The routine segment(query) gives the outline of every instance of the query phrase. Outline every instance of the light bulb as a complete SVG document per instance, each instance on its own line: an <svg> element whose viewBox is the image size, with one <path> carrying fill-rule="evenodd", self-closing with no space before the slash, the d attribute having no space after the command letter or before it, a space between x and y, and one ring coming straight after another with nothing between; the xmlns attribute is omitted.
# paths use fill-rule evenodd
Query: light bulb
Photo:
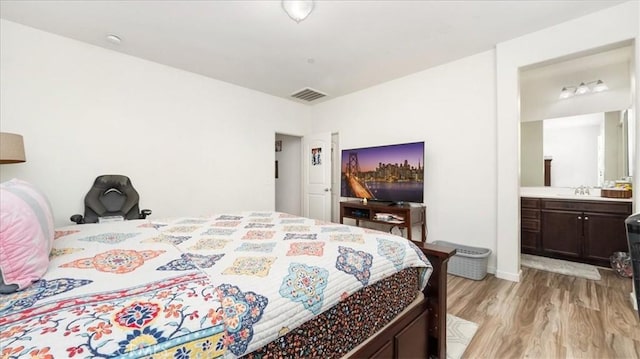
<svg viewBox="0 0 640 359"><path fill-rule="evenodd" d="M563 87L561 91L560 98L561 99L565 99L573 96L575 92L565 87Z"/></svg>
<svg viewBox="0 0 640 359"><path fill-rule="evenodd" d="M603 82L604 81L598 80L593 88L593 92L600 92L608 90L608 86Z"/></svg>
<svg viewBox="0 0 640 359"><path fill-rule="evenodd" d="M585 94L589 92L590 92L590 90L588 86L583 82L577 87L576 92L576 94L579 95Z"/></svg>

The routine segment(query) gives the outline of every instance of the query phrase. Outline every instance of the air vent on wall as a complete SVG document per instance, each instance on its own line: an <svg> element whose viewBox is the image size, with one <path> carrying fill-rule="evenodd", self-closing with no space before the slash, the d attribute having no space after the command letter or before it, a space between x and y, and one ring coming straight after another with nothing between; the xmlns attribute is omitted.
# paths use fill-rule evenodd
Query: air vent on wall
<svg viewBox="0 0 640 359"><path fill-rule="evenodd" d="M291 97L299 99L310 102L315 100L326 96L327 95L316 90L314 90L310 88L305 88L291 95Z"/></svg>

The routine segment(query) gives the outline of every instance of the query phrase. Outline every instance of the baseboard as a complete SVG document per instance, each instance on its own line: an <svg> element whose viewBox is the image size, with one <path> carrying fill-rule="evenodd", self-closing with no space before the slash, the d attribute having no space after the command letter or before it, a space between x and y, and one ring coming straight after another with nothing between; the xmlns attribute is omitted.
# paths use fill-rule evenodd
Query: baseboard
<svg viewBox="0 0 640 359"><path fill-rule="evenodd" d="M496 271L495 276L498 278L507 280L515 282L519 282L520 280L521 275L522 271L520 270L519 269L518 273L505 272L501 271Z"/></svg>
<svg viewBox="0 0 640 359"><path fill-rule="evenodd" d="M496 273L496 267L492 266L487 266L487 272L495 275Z"/></svg>

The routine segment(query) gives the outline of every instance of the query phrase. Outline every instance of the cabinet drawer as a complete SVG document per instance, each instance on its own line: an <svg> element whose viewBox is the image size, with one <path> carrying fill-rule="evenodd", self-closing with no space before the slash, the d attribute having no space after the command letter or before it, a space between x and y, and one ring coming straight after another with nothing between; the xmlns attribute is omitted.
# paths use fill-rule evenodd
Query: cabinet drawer
<svg viewBox="0 0 640 359"><path fill-rule="evenodd" d="M530 254L538 254L541 252L540 243L540 232L534 232L526 230L521 230L521 248L522 252Z"/></svg>
<svg viewBox="0 0 640 359"><path fill-rule="evenodd" d="M530 231L539 232L540 230L540 221L538 220L523 218L521 221L521 229Z"/></svg>
<svg viewBox="0 0 640 359"><path fill-rule="evenodd" d="M540 210L534 209L530 209L522 208L521 211L521 218L523 219L527 218L528 219L540 219Z"/></svg>
<svg viewBox="0 0 640 359"><path fill-rule="evenodd" d="M540 199L536 198L530 198L522 197L521 200L521 208L540 208Z"/></svg>
<svg viewBox="0 0 640 359"><path fill-rule="evenodd" d="M606 213L624 214L631 215L631 202L609 202L587 201L563 200L549 200L543 199L541 202L541 209L561 210L584 211Z"/></svg>

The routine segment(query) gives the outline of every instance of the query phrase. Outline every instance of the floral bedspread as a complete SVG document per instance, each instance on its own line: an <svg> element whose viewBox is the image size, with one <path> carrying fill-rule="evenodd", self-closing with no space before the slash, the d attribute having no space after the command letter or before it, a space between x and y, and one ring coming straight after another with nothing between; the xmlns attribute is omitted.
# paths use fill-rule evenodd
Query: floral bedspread
<svg viewBox="0 0 640 359"><path fill-rule="evenodd" d="M130 221L70 226L57 230L49 268L44 278L25 290L11 295L0 295L0 346L3 358L138 358L143 357L184 359L198 357L202 358L237 357L250 353L294 329L360 289L409 267L423 268L421 284L424 288L433 268L417 247L403 238L373 230L317 221L276 212L247 212L238 214L222 214L209 217Z"/></svg>
<svg viewBox="0 0 640 359"><path fill-rule="evenodd" d="M194 262L217 286L223 310L226 334L227 357L235 357L250 353L292 330L338 303L342 299L367 286L409 267L423 267L421 286L425 286L432 269L427 259L417 247L405 239L391 234L362 228L318 221L275 212L247 212L239 214L221 214L206 218L179 219L153 222L164 238L177 246L185 258Z"/></svg>
<svg viewBox="0 0 640 359"><path fill-rule="evenodd" d="M209 278L192 264L183 260L182 254L174 245L163 242L157 230L146 221L128 221L115 223L78 225L57 230L49 268L44 278L23 291L9 295L0 295L0 346L3 358L134 358L147 357L162 358L216 358L224 355L224 327L217 293ZM174 268L181 264L180 271Z"/></svg>

